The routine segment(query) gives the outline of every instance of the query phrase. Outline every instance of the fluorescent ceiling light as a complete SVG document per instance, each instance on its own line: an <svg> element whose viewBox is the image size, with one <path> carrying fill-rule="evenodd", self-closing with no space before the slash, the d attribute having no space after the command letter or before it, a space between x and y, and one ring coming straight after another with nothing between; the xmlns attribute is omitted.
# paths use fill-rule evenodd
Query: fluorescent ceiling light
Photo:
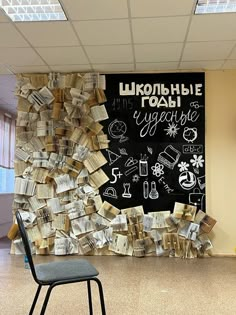
<svg viewBox="0 0 236 315"><path fill-rule="evenodd" d="M236 0L198 0L197 3L195 11L195 14L202 14L217 13L221 13L236 12Z"/></svg>
<svg viewBox="0 0 236 315"><path fill-rule="evenodd" d="M15 22L39 21L48 21L67 20L66 16L63 10L59 1L57 0L0 0L0 6L11 19Z"/></svg>

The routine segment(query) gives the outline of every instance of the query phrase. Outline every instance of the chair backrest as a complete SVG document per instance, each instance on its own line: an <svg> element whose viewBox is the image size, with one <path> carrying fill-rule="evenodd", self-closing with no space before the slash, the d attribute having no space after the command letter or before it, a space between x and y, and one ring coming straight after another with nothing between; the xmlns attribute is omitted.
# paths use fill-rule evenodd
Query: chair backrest
<svg viewBox="0 0 236 315"><path fill-rule="evenodd" d="M38 283L37 277L36 274L32 257L31 252L31 248L27 233L25 229L23 221L19 211L17 210L15 214L16 216L17 221L19 229L23 243L25 251L26 256L27 256L31 271L35 281Z"/></svg>

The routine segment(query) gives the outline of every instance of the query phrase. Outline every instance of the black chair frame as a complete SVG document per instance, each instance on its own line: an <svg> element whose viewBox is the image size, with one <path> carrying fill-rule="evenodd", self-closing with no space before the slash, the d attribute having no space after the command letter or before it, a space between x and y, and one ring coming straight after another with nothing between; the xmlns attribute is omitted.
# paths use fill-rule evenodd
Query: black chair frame
<svg viewBox="0 0 236 315"><path fill-rule="evenodd" d="M90 315L93 315L92 295L91 290L91 281L93 281L97 284L99 291L101 310L102 315L106 315L105 305L104 301L103 288L100 280L95 276L82 277L78 277L60 280L47 282L43 282L38 279L33 260L31 252L30 244L29 242L27 233L25 229L24 224L19 211L16 211L16 217L19 229L23 243L26 255L27 256L31 271L33 277L38 286L29 314L32 315L34 311L37 302L42 286L49 286L41 309L40 315L44 315L47 307L50 296L52 291L56 286L80 282L87 282L87 287L89 307Z"/></svg>

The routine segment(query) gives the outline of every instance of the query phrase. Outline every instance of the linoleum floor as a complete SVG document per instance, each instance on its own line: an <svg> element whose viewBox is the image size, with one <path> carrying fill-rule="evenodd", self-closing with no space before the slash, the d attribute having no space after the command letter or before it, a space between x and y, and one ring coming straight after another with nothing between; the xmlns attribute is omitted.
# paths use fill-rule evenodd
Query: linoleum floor
<svg viewBox="0 0 236 315"><path fill-rule="evenodd" d="M175 258L159 257L142 258L109 256L89 256L85 257L99 270L104 290L107 315L167 315L171 314L178 315L212 315L236 315L236 258L208 258L185 260ZM37 286L32 277L29 270L24 269L23 256L9 255L9 243L0 240L0 315L27 315ZM85 283L78 283L55 288L50 299L46 314L51 315L73 315L77 314L84 315L88 314L87 293ZM101 314L100 309L97 288L92 284L94 315ZM36 263L65 259L65 257L56 257L52 256L43 257L38 256L34 258ZM42 301L42 295L35 309L35 315L40 314L40 308ZM68 259L78 259L78 257L66 257Z"/></svg>

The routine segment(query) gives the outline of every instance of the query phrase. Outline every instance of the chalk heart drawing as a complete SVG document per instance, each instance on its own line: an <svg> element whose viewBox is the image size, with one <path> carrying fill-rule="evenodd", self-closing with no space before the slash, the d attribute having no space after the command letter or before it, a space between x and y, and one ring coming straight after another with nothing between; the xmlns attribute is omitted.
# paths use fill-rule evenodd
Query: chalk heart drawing
<svg viewBox="0 0 236 315"><path fill-rule="evenodd" d="M116 188L111 187L107 187L103 193L104 196L112 198L117 199L117 193L115 189Z"/></svg>
<svg viewBox="0 0 236 315"><path fill-rule="evenodd" d="M122 121L118 121L120 120L116 119L110 123L108 127L108 132L111 137L115 139L119 139L120 142L124 142L125 141L129 139L123 135L125 134L127 130L127 125Z"/></svg>
<svg viewBox="0 0 236 315"><path fill-rule="evenodd" d="M198 135L197 130L197 128L193 128L185 127L183 132L183 136L184 140L185 140L189 143L193 143L196 139Z"/></svg>
<svg viewBox="0 0 236 315"><path fill-rule="evenodd" d="M179 183L182 188L186 190L189 190L193 188L196 184L196 178L195 174L189 171L185 171L181 173L179 177Z"/></svg>

